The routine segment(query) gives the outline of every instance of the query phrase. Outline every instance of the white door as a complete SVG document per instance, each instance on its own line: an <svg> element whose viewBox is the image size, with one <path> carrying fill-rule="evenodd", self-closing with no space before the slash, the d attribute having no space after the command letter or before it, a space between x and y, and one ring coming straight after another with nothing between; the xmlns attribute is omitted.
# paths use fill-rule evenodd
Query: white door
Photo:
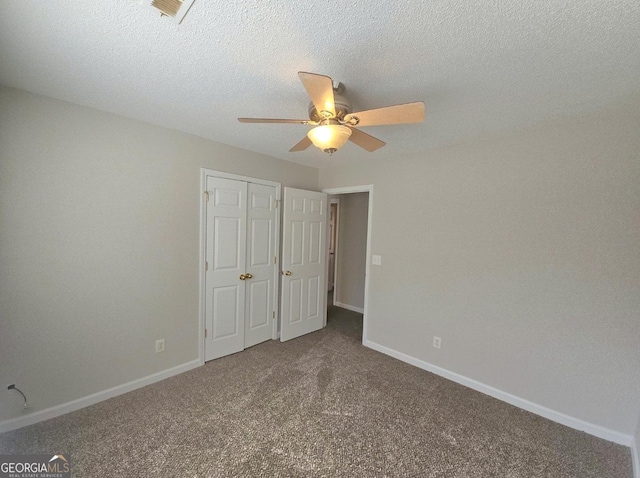
<svg viewBox="0 0 640 478"><path fill-rule="evenodd" d="M278 278L276 260L277 238L277 202L278 190L275 186L251 183L241 180L207 176L206 188L209 198L206 204L206 242L205 301L205 360L210 360L234 353L272 338L275 315L274 297Z"/></svg>
<svg viewBox="0 0 640 478"><path fill-rule="evenodd" d="M326 260L327 194L290 188L284 188L282 273L282 305L281 340L284 341L321 329L326 321Z"/></svg>
<svg viewBox="0 0 640 478"><path fill-rule="evenodd" d="M205 360L210 360L243 350L244 346L245 321L245 281L243 280L245 271L246 242L247 182L211 177L207 177L207 191L209 195L206 212L206 228L205 317L207 334L205 340Z"/></svg>
<svg viewBox="0 0 640 478"><path fill-rule="evenodd" d="M246 275L245 330L244 347L247 348L272 338L272 325L274 318L274 296L276 273L276 209L277 189L271 186L249 183L248 187L247 220Z"/></svg>

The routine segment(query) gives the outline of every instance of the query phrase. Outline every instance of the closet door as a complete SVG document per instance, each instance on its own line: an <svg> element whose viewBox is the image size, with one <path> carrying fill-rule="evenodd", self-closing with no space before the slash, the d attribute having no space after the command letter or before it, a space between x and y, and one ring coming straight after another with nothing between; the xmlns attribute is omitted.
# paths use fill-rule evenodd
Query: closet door
<svg viewBox="0 0 640 478"><path fill-rule="evenodd" d="M247 235L246 226L248 186L246 182L208 176L206 185L209 196L206 213L205 327L207 331L205 342L205 360L210 360L243 350L245 330L245 305L246 239Z"/></svg>
<svg viewBox="0 0 640 478"><path fill-rule="evenodd" d="M277 189L273 186L249 183L248 188L246 273L245 334L244 347L247 348L272 338L272 322L275 318L274 295L276 275L276 237Z"/></svg>

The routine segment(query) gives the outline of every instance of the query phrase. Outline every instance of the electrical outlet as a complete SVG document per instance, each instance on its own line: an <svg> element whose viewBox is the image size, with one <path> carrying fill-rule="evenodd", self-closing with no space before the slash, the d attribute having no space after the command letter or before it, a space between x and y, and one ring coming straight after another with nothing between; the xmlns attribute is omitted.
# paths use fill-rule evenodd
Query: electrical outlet
<svg viewBox="0 0 640 478"><path fill-rule="evenodd" d="M375 265L381 265L382 263L382 256L380 255L372 255L372 264Z"/></svg>
<svg viewBox="0 0 640 478"><path fill-rule="evenodd" d="M433 347L439 349L441 348L441 338L436 336L434 336L433 339Z"/></svg>
<svg viewBox="0 0 640 478"><path fill-rule="evenodd" d="M164 339L160 339L155 341L155 349L156 353L160 353L165 351L165 341Z"/></svg>

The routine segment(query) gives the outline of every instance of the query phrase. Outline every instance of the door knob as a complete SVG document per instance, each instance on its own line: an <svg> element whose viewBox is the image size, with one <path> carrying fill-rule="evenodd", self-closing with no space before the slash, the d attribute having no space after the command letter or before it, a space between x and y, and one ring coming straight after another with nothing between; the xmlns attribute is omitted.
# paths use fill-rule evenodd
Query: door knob
<svg viewBox="0 0 640 478"><path fill-rule="evenodd" d="M287 276L291 276L292 274L292 272L288 270L284 272L284 275Z"/></svg>
<svg viewBox="0 0 640 478"><path fill-rule="evenodd" d="M246 279L252 279L252 277L253 277L251 273L246 273L245 276Z"/></svg>
<svg viewBox="0 0 640 478"><path fill-rule="evenodd" d="M241 274L239 278L244 281L246 279L246 275L245 274Z"/></svg>

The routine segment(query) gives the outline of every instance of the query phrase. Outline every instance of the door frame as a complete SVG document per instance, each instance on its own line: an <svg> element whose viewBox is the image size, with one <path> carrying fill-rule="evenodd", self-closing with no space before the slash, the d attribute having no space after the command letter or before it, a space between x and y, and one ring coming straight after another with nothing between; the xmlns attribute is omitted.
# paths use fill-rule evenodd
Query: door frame
<svg viewBox="0 0 640 478"><path fill-rule="evenodd" d="M362 339L363 345L368 341L367 336L368 325L369 295L371 256L372 219L373 215L373 200L374 184L367 185L351 186L335 188L323 188L322 192L332 195L347 194L351 193L368 192L368 208L367 227L366 250L365 280L364 293L363 333ZM335 278L334 281L334 302L336 293L335 286ZM327 271L328 269L328 253L327 255ZM336 268L338 259L336 255Z"/></svg>
<svg viewBox="0 0 640 478"><path fill-rule="evenodd" d="M329 205L330 209L333 204L336 204L335 230L334 232L335 236L334 251L334 266L333 275L334 279L333 284L333 303L330 305L335 305L337 301L336 293L337 289L337 281L338 283L337 275L338 267L337 267L339 255L339 233L340 203L340 198L334 198L329 200Z"/></svg>
<svg viewBox="0 0 640 478"><path fill-rule="evenodd" d="M278 335L279 309L280 263L280 248L281 232L280 228L281 214L280 210L281 190L281 183L252 177L239 175L206 168L200 168L200 218L199 271L199 317L198 346L198 359L201 366L205 364L205 302L206 298L205 281L206 235L206 201L205 197L207 177L214 177L241 181L275 187L277 205L275 230L276 228L275 241L276 261L274 269L274 286L273 290L275 318L272 318L272 339L276 340Z"/></svg>

